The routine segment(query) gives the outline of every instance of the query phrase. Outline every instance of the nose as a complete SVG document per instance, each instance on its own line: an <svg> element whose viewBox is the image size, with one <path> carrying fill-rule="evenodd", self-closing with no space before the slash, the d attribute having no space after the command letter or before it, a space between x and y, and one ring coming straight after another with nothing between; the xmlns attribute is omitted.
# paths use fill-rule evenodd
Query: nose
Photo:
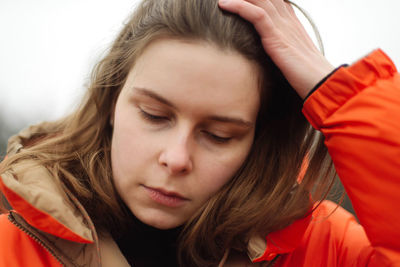
<svg viewBox="0 0 400 267"><path fill-rule="evenodd" d="M193 169L193 164L190 151L189 151L187 138L175 138L177 139L172 138L165 146L159 157L159 164L164 167L168 171L169 175L180 175L189 173Z"/></svg>

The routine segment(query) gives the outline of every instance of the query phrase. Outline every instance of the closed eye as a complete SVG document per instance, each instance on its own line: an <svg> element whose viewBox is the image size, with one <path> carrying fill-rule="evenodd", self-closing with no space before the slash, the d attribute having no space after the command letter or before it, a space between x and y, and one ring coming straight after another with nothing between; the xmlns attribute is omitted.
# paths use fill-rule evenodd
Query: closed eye
<svg viewBox="0 0 400 267"><path fill-rule="evenodd" d="M159 123L164 122L169 120L169 118L165 116L161 116L152 114L144 111L143 109L139 108L139 111L141 115L144 119L149 121L153 123Z"/></svg>
<svg viewBox="0 0 400 267"><path fill-rule="evenodd" d="M161 116L150 113L145 111L141 108L139 108L139 112L143 119L144 119L154 124L161 124L169 121L171 119L167 116ZM223 137L212 133L208 131L202 131L205 136L212 142L218 144L225 144L229 142L232 138L233 137Z"/></svg>
<svg viewBox="0 0 400 267"><path fill-rule="evenodd" d="M212 141L216 143L221 144L227 143L233 138L231 137L222 137L209 132L205 132L205 133L211 140Z"/></svg>

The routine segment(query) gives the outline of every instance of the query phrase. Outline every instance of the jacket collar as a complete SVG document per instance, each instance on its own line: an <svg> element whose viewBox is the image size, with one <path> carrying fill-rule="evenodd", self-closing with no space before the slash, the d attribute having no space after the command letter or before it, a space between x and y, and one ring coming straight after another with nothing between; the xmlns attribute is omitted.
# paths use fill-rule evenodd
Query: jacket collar
<svg viewBox="0 0 400 267"><path fill-rule="evenodd" d="M95 240L93 234L88 225L88 221L79 210L76 203L70 200L59 184L54 181L46 168L36 165L34 161L23 161L15 164L11 170L1 174L0 187L11 206L18 214L22 215L27 222L36 228L56 236L72 241L83 243L91 243Z"/></svg>
<svg viewBox="0 0 400 267"><path fill-rule="evenodd" d="M92 222L79 202L63 188L61 184L55 180L50 172L43 166L37 164L35 160L24 160L13 164L11 169L0 175L0 188L6 198L13 209L24 218L27 222L36 228L53 235L68 240L83 243L93 243L97 238ZM32 126L22 131L17 135L10 138L7 153L9 156L17 153L24 147L23 145L36 138L48 128L48 124L44 123L36 126Z"/></svg>

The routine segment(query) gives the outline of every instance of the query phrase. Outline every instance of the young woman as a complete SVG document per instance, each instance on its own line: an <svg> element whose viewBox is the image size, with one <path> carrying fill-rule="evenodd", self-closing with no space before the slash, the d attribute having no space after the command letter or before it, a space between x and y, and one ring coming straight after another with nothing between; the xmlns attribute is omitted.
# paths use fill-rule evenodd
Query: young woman
<svg viewBox="0 0 400 267"><path fill-rule="evenodd" d="M10 139L7 158L0 165L0 187L3 195L5 212L0 217L0 266L323 266L400 266L400 217L397 206L400 201L400 123L400 76L390 59L379 49L351 66L334 69L313 45L288 3L280 0L220 0L146 0L140 4L105 57L94 70L91 84L81 107L65 118L31 127ZM361 224L339 206L323 199L333 180L331 158L353 204Z"/></svg>

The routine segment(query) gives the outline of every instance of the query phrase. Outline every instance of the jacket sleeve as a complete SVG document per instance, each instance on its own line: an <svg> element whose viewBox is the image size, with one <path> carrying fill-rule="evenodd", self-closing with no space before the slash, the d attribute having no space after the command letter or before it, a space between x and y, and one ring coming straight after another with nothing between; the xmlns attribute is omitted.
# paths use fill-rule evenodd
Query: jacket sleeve
<svg viewBox="0 0 400 267"><path fill-rule="evenodd" d="M367 258L359 261L368 262L366 266L400 266L400 76L391 60L380 50L377 50L349 67L339 69L306 100L302 111L314 128L321 131L325 137L325 142L334 163L337 172L349 196L359 220L365 231L373 249ZM353 266L359 263L349 263L343 266ZM352 242L344 239L343 242Z"/></svg>

